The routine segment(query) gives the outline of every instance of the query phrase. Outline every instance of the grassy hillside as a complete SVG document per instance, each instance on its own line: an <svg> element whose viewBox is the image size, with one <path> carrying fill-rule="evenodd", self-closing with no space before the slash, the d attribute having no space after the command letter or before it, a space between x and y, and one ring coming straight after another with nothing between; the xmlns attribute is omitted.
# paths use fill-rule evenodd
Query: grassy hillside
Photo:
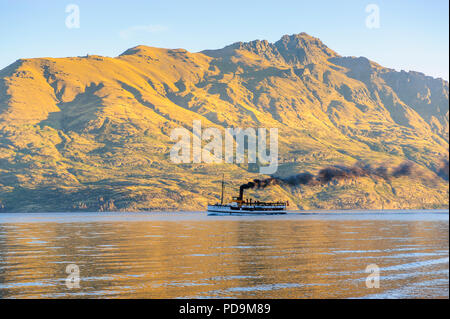
<svg viewBox="0 0 450 319"><path fill-rule="evenodd" d="M153 210L204 209L207 202L216 201L220 193L220 180L222 171L228 180L227 195L243 182L259 176L256 165L238 164L172 164L169 158L171 129L178 127L192 128L192 120L201 120L203 127L279 128L279 175L285 176L307 170L314 172L326 165L339 164L351 165L360 160L375 165L397 165L406 159L415 162L417 174L388 181L370 178L332 182L324 186L290 188L277 186L263 191L255 191L251 194L262 199L274 198L287 199L297 208L421 208L448 207L448 181L436 176L441 160L448 157L449 115L448 82L415 72L399 72L385 68L363 57L343 57L328 48L318 39L303 33L284 37L274 44L259 40L246 43L236 43L222 49L191 53L181 49L173 50L140 46L132 48L115 58L96 56L60 58L21 59L0 71L0 211L137 210Z"/></svg>

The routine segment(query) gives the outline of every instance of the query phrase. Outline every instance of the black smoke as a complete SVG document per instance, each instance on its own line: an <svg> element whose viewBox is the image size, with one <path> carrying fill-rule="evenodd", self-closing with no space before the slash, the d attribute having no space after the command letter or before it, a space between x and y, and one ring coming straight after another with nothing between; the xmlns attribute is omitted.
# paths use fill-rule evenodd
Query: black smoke
<svg viewBox="0 0 450 319"><path fill-rule="evenodd" d="M335 180L339 180L352 179L362 177L376 177L388 180L392 178L397 178L403 176L408 176L414 173L412 162L404 162L396 167L390 169L390 168L383 166L373 167L367 164L359 163L351 167L339 165L327 167L322 169L315 175L309 172L305 172L287 177L272 177L265 179L256 179L250 182L241 185L241 192L246 189L263 189L272 185L286 185L290 186L309 185L322 185ZM448 161L447 163L447 179L448 177Z"/></svg>
<svg viewBox="0 0 450 319"><path fill-rule="evenodd" d="M401 164L401 165L394 169L393 173L392 171L392 176L396 178L403 176L407 176L411 175L412 171L412 163L410 162L405 162Z"/></svg>
<svg viewBox="0 0 450 319"><path fill-rule="evenodd" d="M437 175L444 179L444 180L448 181L449 179L449 161L448 159L444 159L441 164L437 172Z"/></svg>

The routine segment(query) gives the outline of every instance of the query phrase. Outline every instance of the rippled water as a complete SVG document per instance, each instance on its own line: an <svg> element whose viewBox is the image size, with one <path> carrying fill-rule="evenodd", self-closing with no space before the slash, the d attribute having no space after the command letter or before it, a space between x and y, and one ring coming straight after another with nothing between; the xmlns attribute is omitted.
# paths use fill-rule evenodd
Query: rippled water
<svg viewBox="0 0 450 319"><path fill-rule="evenodd" d="M129 298L396 298L449 298L449 227L447 211L372 212L349 212L293 213L285 216L235 217L205 216L205 213L86 213L0 214L0 298L6 298L108 297ZM75 263L80 269L80 288L69 289L66 285L66 266ZM366 266L376 264L380 270L380 288L366 288Z"/></svg>

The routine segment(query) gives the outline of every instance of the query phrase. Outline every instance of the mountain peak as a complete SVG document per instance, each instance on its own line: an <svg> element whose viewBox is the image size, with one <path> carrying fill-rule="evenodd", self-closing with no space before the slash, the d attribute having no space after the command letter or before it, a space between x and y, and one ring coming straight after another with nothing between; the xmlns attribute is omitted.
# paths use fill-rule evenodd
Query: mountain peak
<svg viewBox="0 0 450 319"><path fill-rule="evenodd" d="M152 47L144 45L137 45L137 46L130 48L125 51L121 54L118 56L135 55L148 55L155 51L160 50L162 50L160 48Z"/></svg>
<svg viewBox="0 0 450 319"><path fill-rule="evenodd" d="M295 65L304 65L312 63L319 63L330 58L339 56L337 53L330 49L319 39L303 32L296 34L282 36L281 39L274 43L264 40L255 40L248 42L237 42L217 50L206 50L201 52L205 54L216 58L221 57L231 56L235 55L236 50L243 50L248 51L270 60L283 58L288 64Z"/></svg>
<svg viewBox="0 0 450 319"><path fill-rule="evenodd" d="M290 35L286 34L282 36L280 40L286 39L289 40L295 38L315 39L319 39L312 36L305 32L301 32L301 33L292 34Z"/></svg>
<svg viewBox="0 0 450 319"><path fill-rule="evenodd" d="M317 63L330 58L339 56L337 53L330 49L318 38L313 37L306 33L302 32L302 33L290 35L285 35L278 41L274 45L287 62L291 64L300 64L305 65L311 63Z"/></svg>

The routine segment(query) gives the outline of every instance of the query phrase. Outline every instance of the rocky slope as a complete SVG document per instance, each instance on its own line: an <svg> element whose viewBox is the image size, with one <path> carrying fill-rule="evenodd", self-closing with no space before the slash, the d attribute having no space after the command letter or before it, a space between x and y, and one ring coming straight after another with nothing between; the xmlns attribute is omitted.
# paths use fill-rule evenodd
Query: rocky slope
<svg viewBox="0 0 450 319"><path fill-rule="evenodd" d="M360 160L375 165L395 165L407 159L414 162L416 174L388 181L368 177L329 183L323 186L289 188L278 186L251 194L262 199L277 197L288 200L300 209L327 208L420 208L448 207L448 178L436 177L443 159L448 158L449 115L448 82L415 72L399 72L381 66L363 57L342 57L316 38L303 33L282 37L278 42L257 41L233 44L222 49L191 53L181 49L174 50L140 46L132 48L115 58L96 56L60 58L21 59L0 71L0 211L147 210L204 209L206 203L218 199L222 171L228 180L227 196L241 183L258 176L258 168L251 164L173 164L169 158L171 129L178 127L191 129L193 120L200 119L204 127L279 128L279 175L284 176L308 170L314 172L326 165L339 164L351 165Z"/></svg>

